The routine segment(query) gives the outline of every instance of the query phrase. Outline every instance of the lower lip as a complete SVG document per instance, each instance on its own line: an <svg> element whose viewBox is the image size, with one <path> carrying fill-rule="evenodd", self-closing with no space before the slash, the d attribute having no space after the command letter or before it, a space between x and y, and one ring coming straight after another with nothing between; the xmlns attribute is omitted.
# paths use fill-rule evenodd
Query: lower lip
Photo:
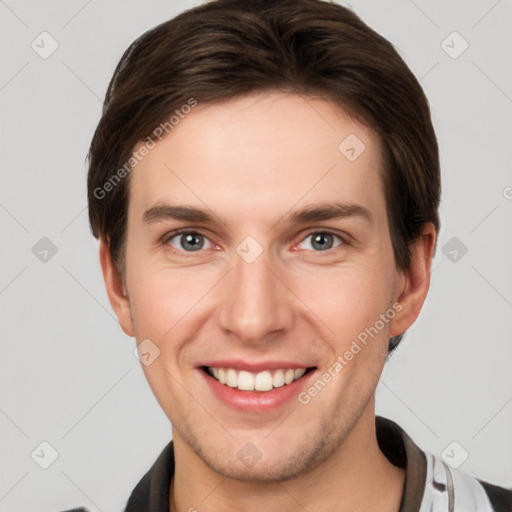
<svg viewBox="0 0 512 512"><path fill-rule="evenodd" d="M315 371L310 371L301 378L289 384L265 392L251 391L242 391L237 388L230 387L221 383L201 369L198 369L210 388L219 399L228 405L241 411L250 412L265 412L278 408L298 395L305 386Z"/></svg>

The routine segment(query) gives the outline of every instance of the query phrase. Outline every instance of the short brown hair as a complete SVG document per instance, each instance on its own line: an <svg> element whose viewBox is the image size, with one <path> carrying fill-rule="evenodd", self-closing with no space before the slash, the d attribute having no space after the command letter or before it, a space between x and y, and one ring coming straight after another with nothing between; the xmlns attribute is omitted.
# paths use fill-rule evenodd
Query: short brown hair
<svg viewBox="0 0 512 512"><path fill-rule="evenodd" d="M384 165L382 172L392 244L397 268L408 269L411 260L410 245L418 239L423 224L430 221L439 230L438 206L441 192L438 147L427 100L419 83L390 42L371 29L352 11L339 5L319 0L215 0L186 11L146 32L132 43L121 58L107 90L101 119L94 134L89 152L88 195L90 223L94 236L106 240L118 273L123 276L129 188L129 171L126 166L137 142L150 138L156 127L192 98L200 104L225 100L256 92L276 89L306 95L318 95L338 105L377 133L381 143ZM395 348L402 336L391 338L389 352Z"/></svg>

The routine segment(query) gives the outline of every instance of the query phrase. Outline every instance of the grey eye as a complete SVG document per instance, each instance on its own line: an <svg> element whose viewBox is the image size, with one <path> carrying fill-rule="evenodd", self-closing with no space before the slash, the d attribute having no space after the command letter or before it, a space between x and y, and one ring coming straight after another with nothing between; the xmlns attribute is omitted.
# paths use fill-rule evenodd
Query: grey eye
<svg viewBox="0 0 512 512"><path fill-rule="evenodd" d="M325 251L337 246L341 244L342 242L341 238L336 235L330 233L324 232L316 232L309 235L304 239L302 243L306 243L306 241L310 240L307 249L311 248L316 251ZM340 242L336 244L334 245L336 239Z"/></svg>
<svg viewBox="0 0 512 512"><path fill-rule="evenodd" d="M169 239L169 244L176 249L183 250L187 252L194 252L211 246L211 242L203 235L198 233L192 232L178 234Z"/></svg>

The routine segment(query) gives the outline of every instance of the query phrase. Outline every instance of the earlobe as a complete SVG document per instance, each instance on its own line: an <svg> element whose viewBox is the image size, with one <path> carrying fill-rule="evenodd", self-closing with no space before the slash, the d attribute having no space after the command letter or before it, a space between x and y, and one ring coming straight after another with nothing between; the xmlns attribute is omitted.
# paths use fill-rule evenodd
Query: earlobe
<svg viewBox="0 0 512 512"><path fill-rule="evenodd" d="M430 283L430 279L431 265L434 253L436 234L435 226L431 223L426 223L423 228L421 235L415 243L412 249L412 254L410 267L403 271L403 279L401 279L400 289L401 293L397 300L401 307L400 313L395 316L390 325L390 336L396 336L405 332L414 322L418 317L427 295Z"/></svg>
<svg viewBox="0 0 512 512"><path fill-rule="evenodd" d="M111 253L107 243L102 239L100 239L99 253L101 266L106 289L110 303L124 332L129 336L134 337L134 332L129 300L127 294L124 283L118 274L113 263Z"/></svg>

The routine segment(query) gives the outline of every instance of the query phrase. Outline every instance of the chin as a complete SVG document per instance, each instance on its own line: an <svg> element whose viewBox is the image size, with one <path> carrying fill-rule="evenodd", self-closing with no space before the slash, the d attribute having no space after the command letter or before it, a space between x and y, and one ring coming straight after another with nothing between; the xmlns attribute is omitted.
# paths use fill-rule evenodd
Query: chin
<svg viewBox="0 0 512 512"><path fill-rule="evenodd" d="M315 435L311 432L307 433L303 430L287 436L289 443L285 444L281 439L274 442L267 438L268 433L251 442L249 437L242 440L236 436L223 446L207 444L206 440L200 441L189 430L188 435L183 436L186 443L202 461L206 466L221 476L235 480L248 482L275 483L294 479L315 469L331 456L341 441L334 431L326 425L321 425Z"/></svg>
<svg viewBox="0 0 512 512"><path fill-rule="evenodd" d="M245 466L241 461L234 465L231 458L224 461L203 459L204 463L221 476L238 481L243 481L257 483L276 483L294 479L308 472L321 463L321 460L314 460L318 457L306 458L294 456L286 458L281 457L264 461L261 459L252 466Z"/></svg>

